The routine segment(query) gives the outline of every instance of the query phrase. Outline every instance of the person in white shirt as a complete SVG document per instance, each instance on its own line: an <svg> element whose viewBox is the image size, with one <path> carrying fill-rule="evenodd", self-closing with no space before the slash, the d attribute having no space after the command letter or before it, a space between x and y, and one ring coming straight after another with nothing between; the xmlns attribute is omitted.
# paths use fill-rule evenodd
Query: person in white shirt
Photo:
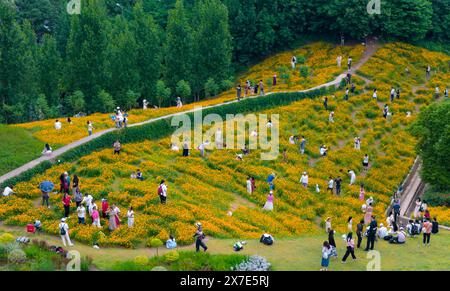
<svg viewBox="0 0 450 291"><path fill-rule="evenodd" d="M331 111L329 115L329 122L334 123L334 111Z"/></svg>
<svg viewBox="0 0 450 291"><path fill-rule="evenodd" d="M393 102L396 92L394 88L392 87L390 94L390 101Z"/></svg>
<svg viewBox="0 0 450 291"><path fill-rule="evenodd" d="M332 228L331 223L331 218L329 217L327 217L325 224L325 229L328 234L329 232Z"/></svg>
<svg viewBox="0 0 450 291"><path fill-rule="evenodd" d="M180 97L177 97L176 103L177 105L176 106L177 108L181 108L183 105Z"/></svg>
<svg viewBox="0 0 450 291"><path fill-rule="evenodd" d="M373 204L374 200L372 196L371 196L366 200L366 204L368 205Z"/></svg>
<svg viewBox="0 0 450 291"><path fill-rule="evenodd" d="M50 144L46 143L42 152L42 155L51 155L52 151L52 148L48 145Z"/></svg>
<svg viewBox="0 0 450 291"><path fill-rule="evenodd" d="M4 197L11 196L9 195L16 193L13 191L13 187L11 184L10 186L6 186L4 189L3 194Z"/></svg>
<svg viewBox="0 0 450 291"><path fill-rule="evenodd" d="M355 184L356 180L356 175L354 171L352 170L348 170L348 174L350 175L350 185L351 185Z"/></svg>
<svg viewBox="0 0 450 291"><path fill-rule="evenodd" d="M328 182L328 188L327 188L332 194L333 192L334 184L334 180L330 175L329 179L330 179Z"/></svg>
<svg viewBox="0 0 450 291"><path fill-rule="evenodd" d="M170 147L172 151L179 151L179 147L175 144L171 144L171 146Z"/></svg>
<svg viewBox="0 0 450 291"><path fill-rule="evenodd" d="M301 184L306 188L307 188L308 184L308 177L307 172L303 172L303 173L300 179Z"/></svg>
<svg viewBox="0 0 450 291"><path fill-rule="evenodd" d="M81 224L85 224L85 219L86 211L85 207L80 204L77 209L78 223Z"/></svg>
<svg viewBox="0 0 450 291"><path fill-rule="evenodd" d="M327 154L327 147L324 145L321 146L319 151L321 156L326 156Z"/></svg>
<svg viewBox="0 0 450 291"><path fill-rule="evenodd" d="M59 228L62 241L64 246L66 246L66 242L67 242L69 246L73 246L73 245L70 239L69 232L69 227L67 223L66 222L66 218L62 218L61 221L60 225L59 223Z"/></svg>
<svg viewBox="0 0 450 291"><path fill-rule="evenodd" d="M149 104L147 100L145 98L143 101L143 110L146 110L148 108L148 104Z"/></svg>
<svg viewBox="0 0 450 291"><path fill-rule="evenodd" d="M93 132L94 127L93 126L92 122L90 121L87 122L88 131L88 135L91 136Z"/></svg>
<svg viewBox="0 0 450 291"><path fill-rule="evenodd" d="M62 123L58 120L56 120L54 125L56 130L60 130L62 127Z"/></svg>
<svg viewBox="0 0 450 291"><path fill-rule="evenodd" d="M340 67L341 67L342 63L342 57L340 54L337 58L337 66Z"/></svg>
<svg viewBox="0 0 450 291"><path fill-rule="evenodd" d="M250 135L253 137L257 137L258 135L257 131L255 130L253 130Z"/></svg>
<svg viewBox="0 0 450 291"><path fill-rule="evenodd" d="M130 228L134 226L134 213L133 208L131 205L127 212L128 226Z"/></svg>
<svg viewBox="0 0 450 291"><path fill-rule="evenodd" d="M378 230L378 234L377 232L379 238L382 239L388 235L388 231L387 228L382 224L384 223L380 223L380 226Z"/></svg>
<svg viewBox="0 0 450 291"><path fill-rule="evenodd" d="M83 204L89 209L90 206L93 200L93 198L90 194L86 193L85 194L85 195L81 203L82 204Z"/></svg>
<svg viewBox="0 0 450 291"><path fill-rule="evenodd" d="M295 137L294 136L290 136L289 139L289 143L291 144L295 144Z"/></svg>
<svg viewBox="0 0 450 291"><path fill-rule="evenodd" d="M162 180L158 188L158 195L160 196L160 200L161 204L166 204L167 196L167 187L165 183L165 180Z"/></svg>
<svg viewBox="0 0 450 291"><path fill-rule="evenodd" d="M268 123L267 124L267 128L271 128L273 125L271 120L269 119Z"/></svg>
<svg viewBox="0 0 450 291"><path fill-rule="evenodd" d="M372 96L376 101L377 99L377 89L374 89L373 92L373 96Z"/></svg>

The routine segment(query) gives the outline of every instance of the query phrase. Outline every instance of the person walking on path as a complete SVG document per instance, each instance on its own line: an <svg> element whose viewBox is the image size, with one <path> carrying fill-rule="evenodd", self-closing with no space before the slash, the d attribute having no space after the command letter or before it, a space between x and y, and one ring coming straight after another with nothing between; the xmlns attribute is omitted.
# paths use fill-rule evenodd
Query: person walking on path
<svg viewBox="0 0 450 291"><path fill-rule="evenodd" d="M353 61L351 56L349 56L348 59L347 63L348 67L349 72L350 71L352 67L352 61Z"/></svg>
<svg viewBox="0 0 450 291"><path fill-rule="evenodd" d="M302 184L304 188L307 188L308 186L308 178L309 180L307 173L308 172L303 172L303 173L300 179L300 183Z"/></svg>
<svg viewBox="0 0 450 291"><path fill-rule="evenodd" d="M49 192L46 192L42 191L42 206L44 206L46 204L48 208L50 208L49 201Z"/></svg>
<svg viewBox="0 0 450 291"><path fill-rule="evenodd" d="M160 184L158 188L158 194L160 198L160 203L162 204L166 204L167 198L167 185L165 184L165 180L161 180Z"/></svg>
<svg viewBox="0 0 450 291"><path fill-rule="evenodd" d="M77 210L78 224L85 224L86 211L85 206L84 208L81 204L77 206Z"/></svg>
<svg viewBox="0 0 450 291"><path fill-rule="evenodd" d="M97 206L94 206L92 210L92 216L91 216L93 221L93 225L99 228L101 228L100 216L99 212L97 208Z"/></svg>
<svg viewBox="0 0 450 291"><path fill-rule="evenodd" d="M87 123L88 135L91 136L93 132L94 127L93 126L92 122L91 121L87 121Z"/></svg>
<svg viewBox="0 0 450 291"><path fill-rule="evenodd" d="M378 98L377 91L376 87L373 91L373 93L372 98L376 100L375 101L379 100L376 98Z"/></svg>
<svg viewBox="0 0 450 291"><path fill-rule="evenodd" d="M236 89L237 100L240 101L241 97L241 95L242 89L240 84L239 83Z"/></svg>
<svg viewBox="0 0 450 291"><path fill-rule="evenodd" d="M355 245L354 241L352 237L352 232L349 232L347 235L346 239L347 249L345 254L343 258L342 259L342 263L346 263L346 261L349 255L351 254L353 260L355 260L357 259L354 253L354 249Z"/></svg>
<svg viewBox="0 0 450 291"><path fill-rule="evenodd" d="M62 201L64 209L64 217L67 218L69 217L70 212L71 196L66 193L65 192L62 198Z"/></svg>
<svg viewBox="0 0 450 291"><path fill-rule="evenodd" d="M425 246L429 246L430 244L431 233L432 231L433 225L428 218L427 218L423 224L423 245Z"/></svg>
<svg viewBox="0 0 450 291"><path fill-rule="evenodd" d="M62 218L61 221L60 225L59 223L59 228L62 241L64 246L67 246L68 243L69 246L73 246L73 245L70 239L69 231L69 227L67 223L66 222L66 218ZM67 241L67 244L66 243Z"/></svg>
<svg viewBox="0 0 450 291"><path fill-rule="evenodd" d="M361 245L363 237L364 220L362 219L357 225L356 229L356 233L358 238L357 243L357 248L359 249Z"/></svg>
<svg viewBox="0 0 450 291"><path fill-rule="evenodd" d="M120 155L121 148L121 144L120 144L119 140L116 140L113 145L114 150L114 154Z"/></svg>
<svg viewBox="0 0 450 291"><path fill-rule="evenodd" d="M128 227L131 228L134 226L134 211L132 206L130 206L127 212L127 217Z"/></svg>
<svg viewBox="0 0 450 291"><path fill-rule="evenodd" d="M265 94L263 81L261 79L259 82L260 96L264 96Z"/></svg>
<svg viewBox="0 0 450 291"><path fill-rule="evenodd" d="M340 196L341 192L341 187L342 179L339 175L335 180L336 194L338 196Z"/></svg>
<svg viewBox="0 0 450 291"><path fill-rule="evenodd" d="M197 230L194 235L194 238L196 238L196 244L195 242L196 248L196 252L199 252L201 246L203 248L204 252L206 252L208 248L205 243L205 237L206 237L202 229L202 227L201 223L197 222L196 224Z"/></svg>
<svg viewBox="0 0 450 291"><path fill-rule="evenodd" d="M263 208L263 210L265 210L272 211L273 209L273 203L274 199L273 192L272 189L269 193L268 197L267 195L267 200Z"/></svg>
<svg viewBox="0 0 450 291"><path fill-rule="evenodd" d="M349 232L352 232L353 231L352 226L353 222L353 218L354 217L350 216L347 221L347 227Z"/></svg>
<svg viewBox="0 0 450 291"><path fill-rule="evenodd" d="M322 248L322 252L321 267L320 271L327 271L329 266L330 258L330 256L332 248L328 241L324 241Z"/></svg>
<svg viewBox="0 0 450 291"><path fill-rule="evenodd" d="M365 250L366 251L372 250L374 249L375 240L377 231L377 223L375 217L376 216L372 216L372 219L368 228L367 233L367 244Z"/></svg>

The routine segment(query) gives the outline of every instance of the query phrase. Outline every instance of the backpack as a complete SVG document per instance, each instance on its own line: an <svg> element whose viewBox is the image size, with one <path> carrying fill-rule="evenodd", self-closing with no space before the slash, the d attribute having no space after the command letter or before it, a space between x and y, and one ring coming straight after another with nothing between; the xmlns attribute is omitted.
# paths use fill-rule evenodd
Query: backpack
<svg viewBox="0 0 450 291"><path fill-rule="evenodd" d="M273 238L270 236L265 236L263 235L260 240L260 242L266 245L272 245L273 243Z"/></svg>
<svg viewBox="0 0 450 291"><path fill-rule="evenodd" d="M236 242L233 246L234 251L239 251L243 249L243 246L241 242Z"/></svg>
<svg viewBox="0 0 450 291"><path fill-rule="evenodd" d="M157 192L158 190L158 195L161 196L163 194L162 185L159 186Z"/></svg>
<svg viewBox="0 0 450 291"><path fill-rule="evenodd" d="M64 226L63 224L60 228L60 234L62 235L66 235L66 231Z"/></svg>
<svg viewBox="0 0 450 291"><path fill-rule="evenodd" d="M418 230L418 226L415 224L413 224L411 230L412 235L418 234L419 233Z"/></svg>

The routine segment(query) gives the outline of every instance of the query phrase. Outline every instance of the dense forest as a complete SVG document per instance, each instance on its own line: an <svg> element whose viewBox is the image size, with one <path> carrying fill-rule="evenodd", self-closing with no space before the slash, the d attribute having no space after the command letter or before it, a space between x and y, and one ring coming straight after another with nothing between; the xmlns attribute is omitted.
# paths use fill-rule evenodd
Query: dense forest
<svg viewBox="0 0 450 291"><path fill-rule="evenodd" d="M338 42L342 34L347 39L361 40L365 37L373 35L410 41L429 40L448 42L450 38L450 0L381 0L381 14L369 14L366 9L369 0L135 0L81 0L81 14L69 14L67 8L68 0L0 0L0 123L13 123L29 121L82 112L109 112L116 106L133 108L145 99L158 106L172 105L175 96L181 96L186 103L215 95L234 86L233 76L237 68L254 62L276 51L294 46L311 35L322 35Z"/></svg>

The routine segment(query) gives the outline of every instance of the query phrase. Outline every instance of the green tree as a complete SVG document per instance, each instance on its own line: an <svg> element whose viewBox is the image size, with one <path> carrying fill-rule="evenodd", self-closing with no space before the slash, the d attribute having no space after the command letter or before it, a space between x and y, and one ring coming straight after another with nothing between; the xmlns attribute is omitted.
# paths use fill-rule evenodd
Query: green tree
<svg viewBox="0 0 450 291"><path fill-rule="evenodd" d="M50 35L46 35L43 40L43 44L40 46L39 61L38 59L39 68L39 83L41 90L46 97L49 105L54 106L58 105L59 101L59 83L61 79L61 67L62 61L57 48L56 40Z"/></svg>
<svg viewBox="0 0 450 291"><path fill-rule="evenodd" d="M160 108L164 103L167 103L167 101L170 97L171 93L171 89L167 87L166 86L163 80L158 80L156 86L156 91L157 101Z"/></svg>
<svg viewBox="0 0 450 291"><path fill-rule="evenodd" d="M183 99L181 100L186 100L189 98L190 98L192 91L191 93L191 88L188 82L184 81L185 80L180 80L177 84L176 89L176 93Z"/></svg>
<svg viewBox="0 0 450 291"><path fill-rule="evenodd" d="M82 91L76 90L73 94L68 97L67 102L68 108L70 109L70 113L75 113L82 112L84 111L86 107L85 96Z"/></svg>
<svg viewBox="0 0 450 291"><path fill-rule="evenodd" d="M148 99L155 94L155 88L157 80L161 77L162 65L161 67L162 57L161 40L160 36L161 32L159 28L155 23L151 15L144 12L141 0L136 5L133 10L133 19L131 23L131 28L134 33L134 36L136 40L138 65L137 69L140 76L139 89L141 95Z"/></svg>
<svg viewBox="0 0 450 291"><path fill-rule="evenodd" d="M450 1L442 0L431 0L432 4L433 14L432 19L433 25L432 32L432 36L437 39L442 40L447 40L447 43L450 38L450 29L449 31L450 23Z"/></svg>
<svg viewBox="0 0 450 291"><path fill-rule="evenodd" d="M123 103L120 103L123 107L128 109L129 110L136 106L137 104L137 100L139 97L139 93L137 93L132 90L128 90L125 95L125 100L123 100Z"/></svg>
<svg viewBox="0 0 450 291"><path fill-rule="evenodd" d="M204 87L205 95L207 98L210 97L214 97L218 94L219 88L218 84L217 84L213 78L209 78L205 84Z"/></svg>
<svg viewBox="0 0 450 291"><path fill-rule="evenodd" d="M422 179L431 184L438 190L448 190L450 186L450 103L449 99L445 101L433 104L421 111L417 119L411 127L412 133L418 138L417 151L422 159L423 163L421 174Z"/></svg>
<svg viewBox="0 0 450 291"><path fill-rule="evenodd" d="M168 22L166 30L165 53L165 65L164 80L170 88L175 89L177 83L181 80L187 80L192 86L191 76L193 61L193 40L192 29L188 21L187 12L184 6L183 0L177 0L175 8L169 11Z"/></svg>
<svg viewBox="0 0 450 291"><path fill-rule="evenodd" d="M115 106L115 102L113 98L109 93L104 90L101 90L98 95L95 110L96 111L104 113L111 112L114 110Z"/></svg>

